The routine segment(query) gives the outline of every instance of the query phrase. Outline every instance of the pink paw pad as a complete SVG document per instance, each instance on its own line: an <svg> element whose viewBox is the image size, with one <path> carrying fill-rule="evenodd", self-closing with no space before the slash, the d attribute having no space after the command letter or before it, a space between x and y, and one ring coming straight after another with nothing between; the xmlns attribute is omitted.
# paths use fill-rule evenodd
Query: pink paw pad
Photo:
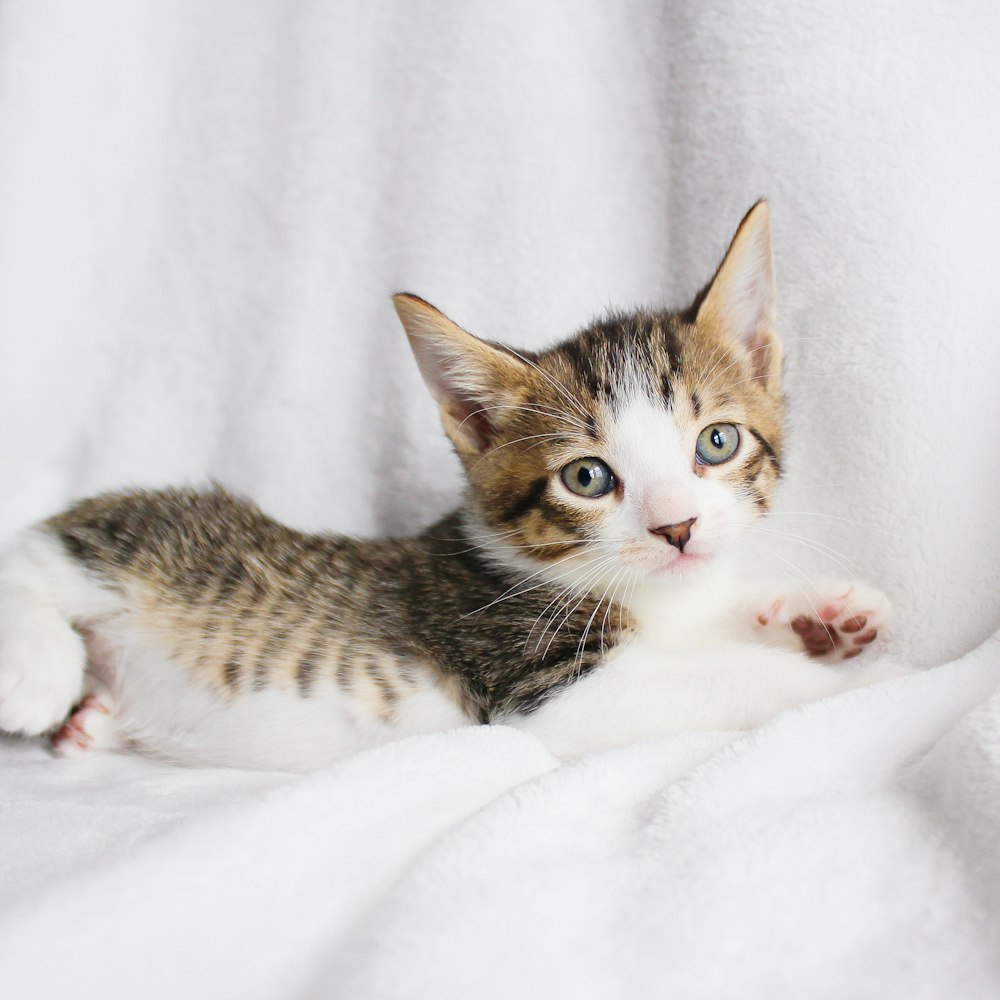
<svg viewBox="0 0 1000 1000"><path fill-rule="evenodd" d="M889 618L889 604L883 594L864 584L844 584L830 588L836 596L813 602L804 595L787 595L774 601L766 610L758 613L756 620L761 627L787 627L793 633L798 644L810 656L832 662L849 659L858 655L878 637L879 629Z"/></svg>
<svg viewBox="0 0 1000 1000"><path fill-rule="evenodd" d="M52 737L52 745L56 752L63 756L77 756L96 749L110 749L118 745L117 735L112 713L112 707L109 701L96 694L91 694L86 696Z"/></svg>
<svg viewBox="0 0 1000 1000"><path fill-rule="evenodd" d="M842 660L850 659L860 654L865 646L873 642L878 636L878 627L887 617L886 601L878 594L878 600L871 600L872 594L857 594L852 586L841 596L820 606L816 615L801 614L791 621L791 627L800 637L807 653L811 656L819 658L825 657Z"/></svg>

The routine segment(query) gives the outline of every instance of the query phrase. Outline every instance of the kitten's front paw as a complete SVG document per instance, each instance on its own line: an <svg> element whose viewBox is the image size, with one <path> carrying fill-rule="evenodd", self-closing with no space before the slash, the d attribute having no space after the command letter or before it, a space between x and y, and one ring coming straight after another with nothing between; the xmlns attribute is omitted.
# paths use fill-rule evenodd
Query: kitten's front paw
<svg viewBox="0 0 1000 1000"><path fill-rule="evenodd" d="M838 662L855 657L877 638L879 631L891 617L891 605L883 593L864 583L834 582L793 594L780 595L756 614L754 625L764 640L778 640L780 644L803 650L812 657L828 662Z"/></svg>

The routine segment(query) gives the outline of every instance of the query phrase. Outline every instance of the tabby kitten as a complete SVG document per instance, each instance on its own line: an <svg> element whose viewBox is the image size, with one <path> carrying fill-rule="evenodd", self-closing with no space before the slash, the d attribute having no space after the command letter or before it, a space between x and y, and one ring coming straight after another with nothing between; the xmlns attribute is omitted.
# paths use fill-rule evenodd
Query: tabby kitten
<svg viewBox="0 0 1000 1000"><path fill-rule="evenodd" d="M741 583L732 566L745 528L766 512L779 479L782 445L781 349L774 331L774 295L768 209L760 202L746 216L713 280L688 311L614 314L548 350L527 355L477 339L415 295L396 295L395 305L469 482L464 506L414 538L369 541L299 533L221 489L122 492L87 500L25 532L0 562L0 729L27 735L49 732L63 755L124 746L179 762L301 769L315 767L374 744L466 724L503 722L536 734L558 755L572 755L677 730L750 728L790 706L893 674L881 663L860 671L831 665L860 653L889 614L886 599L867 585L821 584L821 598Z"/></svg>

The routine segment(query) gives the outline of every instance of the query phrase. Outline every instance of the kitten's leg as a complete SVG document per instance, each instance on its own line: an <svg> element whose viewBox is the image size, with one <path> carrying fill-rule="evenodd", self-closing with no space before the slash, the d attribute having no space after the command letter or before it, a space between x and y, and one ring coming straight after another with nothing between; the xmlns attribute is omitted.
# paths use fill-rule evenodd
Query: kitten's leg
<svg viewBox="0 0 1000 1000"><path fill-rule="evenodd" d="M900 675L896 669L836 670L809 660L799 652L740 642L693 643L688 647L662 648L640 637L614 648L603 665L561 691L530 715L510 718L507 723L535 735L557 756L568 757L678 732L751 729L765 723L783 711L877 681Z"/></svg>
<svg viewBox="0 0 1000 1000"><path fill-rule="evenodd" d="M33 736L47 731L66 718L83 693L87 654L83 639L73 625L74 621L107 614L118 608L118 597L92 580L66 551L61 542L47 528L34 528L24 533L15 545L0 558L0 731Z"/></svg>
<svg viewBox="0 0 1000 1000"><path fill-rule="evenodd" d="M768 595L757 601L747 615L747 621L755 639L771 645L803 651L813 658L826 662L835 663L858 656L874 641L891 616L891 606L885 595L870 585L858 582L828 581L795 591Z"/></svg>

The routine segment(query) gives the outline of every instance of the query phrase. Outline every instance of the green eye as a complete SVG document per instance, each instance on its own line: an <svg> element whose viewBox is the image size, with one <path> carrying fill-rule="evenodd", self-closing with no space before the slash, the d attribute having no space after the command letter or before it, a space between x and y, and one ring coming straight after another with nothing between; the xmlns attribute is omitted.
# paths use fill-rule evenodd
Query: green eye
<svg viewBox="0 0 1000 1000"><path fill-rule="evenodd" d="M700 463L708 465L717 465L725 462L732 458L738 448L740 439L737 427L731 424L715 424L707 427L700 433L696 446L696 457Z"/></svg>
<svg viewBox="0 0 1000 1000"><path fill-rule="evenodd" d="M591 457L574 461L565 466L561 473L562 482L572 492L583 497L594 498L602 496L614 489L616 482L615 477L610 468L602 461L596 458Z"/></svg>

